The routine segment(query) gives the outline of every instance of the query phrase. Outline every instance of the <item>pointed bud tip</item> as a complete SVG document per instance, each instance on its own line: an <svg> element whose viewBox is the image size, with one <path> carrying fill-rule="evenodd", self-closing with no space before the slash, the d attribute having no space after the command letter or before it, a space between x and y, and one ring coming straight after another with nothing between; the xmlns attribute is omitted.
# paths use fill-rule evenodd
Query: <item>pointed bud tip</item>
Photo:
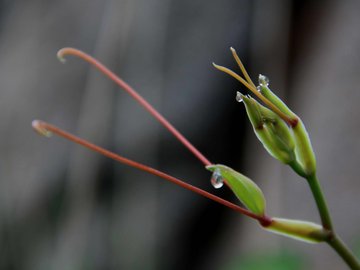
<svg viewBox="0 0 360 270"><path fill-rule="evenodd" d="M220 65L218 65L213 62L212 64L217 70L230 74L232 76L230 73L232 72L232 71L225 67Z"/></svg>
<svg viewBox="0 0 360 270"><path fill-rule="evenodd" d="M217 70L221 71L224 71L224 67L221 66L216 64L215 62L212 62L213 68L214 66Z"/></svg>
<svg viewBox="0 0 360 270"><path fill-rule="evenodd" d="M41 135L46 137L50 137L52 136L52 132L51 132L44 126L44 122L43 122L39 120L33 120L32 122L32 126L35 131Z"/></svg>

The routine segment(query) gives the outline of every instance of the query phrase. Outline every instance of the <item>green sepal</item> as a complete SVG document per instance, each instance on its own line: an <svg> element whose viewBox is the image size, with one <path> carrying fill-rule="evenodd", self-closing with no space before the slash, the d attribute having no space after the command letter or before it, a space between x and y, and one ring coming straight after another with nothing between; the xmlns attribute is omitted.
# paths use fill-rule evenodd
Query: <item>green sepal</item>
<svg viewBox="0 0 360 270"><path fill-rule="evenodd" d="M264 215L266 206L265 198L261 190L252 180L238 172L224 165L218 164L206 166L206 169L213 172L216 170L223 177L224 181L234 193L236 196L246 208L255 214L262 216Z"/></svg>
<svg viewBox="0 0 360 270"><path fill-rule="evenodd" d="M289 237L298 240L310 243L317 243L325 241L330 237L330 232L323 229L323 227L318 224L310 222L300 220L296 220L279 218L272 218L272 221L270 225L263 228L274 233Z"/></svg>
<svg viewBox="0 0 360 270"><path fill-rule="evenodd" d="M256 135L270 155L284 163L288 164L294 161L295 157L295 151L294 153L295 145L294 138L291 130L286 124L278 115L262 105L254 99L250 97L242 96L242 99L245 105L247 113Z"/></svg>

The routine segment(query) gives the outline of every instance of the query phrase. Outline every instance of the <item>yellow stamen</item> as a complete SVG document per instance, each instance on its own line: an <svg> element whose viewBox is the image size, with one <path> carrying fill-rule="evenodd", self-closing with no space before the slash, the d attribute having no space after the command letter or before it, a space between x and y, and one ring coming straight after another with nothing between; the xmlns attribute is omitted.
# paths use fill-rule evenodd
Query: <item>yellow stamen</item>
<svg viewBox="0 0 360 270"><path fill-rule="evenodd" d="M219 70L226 73L236 79L240 82L246 87L263 102L273 111L277 114L286 122L291 126L293 125L294 120L289 117L285 114L275 105L265 97L259 92L257 91L256 87L255 87L251 85L244 79L236 73L233 71L225 67L217 65L218 64L213 63L213 66Z"/></svg>
<svg viewBox="0 0 360 270"><path fill-rule="evenodd" d="M233 56L242 72L247 82L255 88L256 88L255 84L253 82L247 72L242 62L238 56L235 49L232 47L230 47L231 53L232 51Z"/></svg>

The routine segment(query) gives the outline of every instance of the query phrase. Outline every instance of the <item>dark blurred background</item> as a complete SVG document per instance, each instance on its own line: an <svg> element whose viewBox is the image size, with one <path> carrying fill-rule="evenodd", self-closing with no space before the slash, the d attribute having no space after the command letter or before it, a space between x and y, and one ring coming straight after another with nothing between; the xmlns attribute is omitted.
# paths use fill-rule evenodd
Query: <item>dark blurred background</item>
<svg viewBox="0 0 360 270"><path fill-rule="evenodd" d="M259 72L270 77L270 86L301 116L309 131L318 161L318 172L338 232L349 245L360 250L359 176L360 144L359 106L360 46L360 0L315 1L283 0L181 0L68 0L56 1L34 0L0 0L0 269L26 269L223 269L228 270L243 269L346 269L345 265L326 244L310 245L267 233L254 222L224 207L165 181L119 164L59 138L46 139L35 134L31 128L32 119L45 120L120 154L164 171L234 202L234 196L225 188L215 191L210 184L210 175L192 155L134 101L88 64L72 57L64 66L55 57L57 50L65 46L77 47L95 56L121 76L162 113L211 161L229 165L252 178L263 190L267 199L269 215L308 220L319 222L315 205L305 182L288 168L269 157L255 137L247 120L243 106L235 101L235 91L247 92L237 81L211 67L213 62L237 69L228 47L234 46L256 82Z"/></svg>

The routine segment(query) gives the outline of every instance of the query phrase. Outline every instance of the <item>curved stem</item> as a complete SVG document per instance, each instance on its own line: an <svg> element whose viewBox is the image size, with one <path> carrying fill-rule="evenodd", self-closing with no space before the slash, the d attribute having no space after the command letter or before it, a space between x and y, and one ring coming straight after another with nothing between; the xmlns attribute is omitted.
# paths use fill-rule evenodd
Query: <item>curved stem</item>
<svg viewBox="0 0 360 270"><path fill-rule="evenodd" d="M266 216L260 216L253 213L248 210L230 202L192 185L165 173L150 167L126 158L107 150L76 136L69 133L55 126L39 120L34 120L32 124L33 128L39 133L49 138L53 133L66 139L72 141L85 147L91 150L99 153L107 157L124 164L157 176L198 194L223 205L249 217L255 219L263 226L268 226L271 222L271 218Z"/></svg>
<svg viewBox="0 0 360 270"><path fill-rule="evenodd" d="M306 177L306 178L308 182L314 198L316 202L317 206L321 219L322 224L324 228L330 231L333 231L333 228L331 219L327 204L324 196L319 182L315 173L313 175Z"/></svg>
<svg viewBox="0 0 360 270"><path fill-rule="evenodd" d="M352 270L360 270L360 263L359 261L341 239L336 235L335 235L327 242L347 264Z"/></svg>
<svg viewBox="0 0 360 270"><path fill-rule="evenodd" d="M320 184L315 173L313 175L306 177L312 192L317 205L318 210L320 215L323 227L331 233L331 237L327 241L327 242L347 264L352 270L360 270L360 263L349 248L345 244L335 233L332 223L331 218L326 202L325 198L322 192Z"/></svg>
<svg viewBox="0 0 360 270"><path fill-rule="evenodd" d="M131 96L168 130L193 154L206 166L213 164L196 148L167 120L151 105L130 86L124 81L97 60L91 56L77 49L71 48L64 48L59 50L57 54L58 57L61 62L65 62L65 55L71 55L76 56L86 61L95 67L101 72L108 77L124 90Z"/></svg>

